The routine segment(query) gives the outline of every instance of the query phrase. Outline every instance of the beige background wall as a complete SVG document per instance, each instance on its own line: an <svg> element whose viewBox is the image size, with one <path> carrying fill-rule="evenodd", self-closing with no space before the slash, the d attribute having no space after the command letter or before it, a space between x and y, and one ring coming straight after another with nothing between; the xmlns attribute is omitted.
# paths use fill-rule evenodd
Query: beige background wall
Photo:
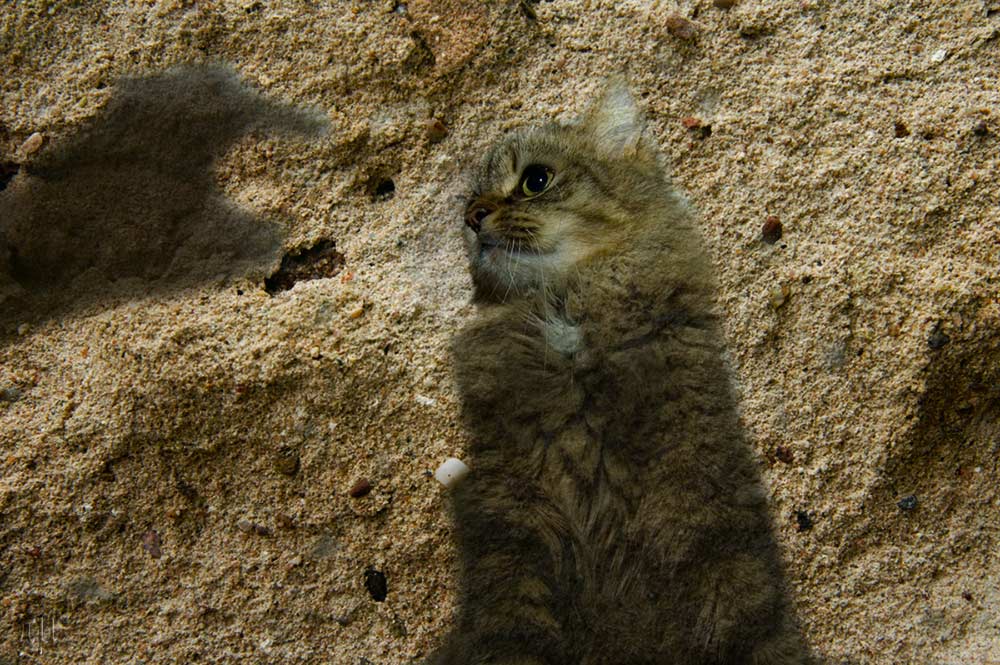
<svg viewBox="0 0 1000 665"><path fill-rule="evenodd" d="M510 126L579 112L609 72L627 70L679 184L697 207L713 259L748 426L772 494L777 526L808 639L832 663L1000 663L1000 497L997 465L1000 448L1000 7L995 1L860 2L743 0L724 10L708 0L651 3L560 0L532 3L245 1L241 2L5 2L0 9L0 207L0 663L319 662L391 665L418 661L448 629L454 581L446 495L426 472L465 446L449 376L448 339L472 312L459 232L463 172L483 147ZM325 241L326 249L290 290L266 293L264 279L278 270L282 257ZM368 568L385 573L389 596L376 604L364 584ZM760 240L767 217L779 219L784 235L773 245ZM373 489L358 499L350 492L363 477ZM233 71L172 68L211 62Z"/></svg>

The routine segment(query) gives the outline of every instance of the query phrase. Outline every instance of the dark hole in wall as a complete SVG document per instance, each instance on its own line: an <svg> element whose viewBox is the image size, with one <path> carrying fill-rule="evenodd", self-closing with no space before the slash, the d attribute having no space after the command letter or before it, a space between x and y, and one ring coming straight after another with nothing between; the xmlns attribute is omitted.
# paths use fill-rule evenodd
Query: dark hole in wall
<svg viewBox="0 0 1000 665"><path fill-rule="evenodd" d="M385 177L378 177L371 180L368 187L372 201L385 201L393 198L395 191L395 183L391 178Z"/></svg>
<svg viewBox="0 0 1000 665"><path fill-rule="evenodd" d="M279 292L291 289L297 282L332 277L338 274L343 269L345 262L345 256L336 250L336 243L332 240L322 240L309 248L296 250L285 255L282 259L280 268L273 274L264 280L264 288L267 293L273 295Z"/></svg>
<svg viewBox="0 0 1000 665"><path fill-rule="evenodd" d="M803 532L811 530L814 524L812 517L807 511L801 510L796 510L794 515L797 523L797 529L799 532Z"/></svg>
<svg viewBox="0 0 1000 665"><path fill-rule="evenodd" d="M387 596L388 591L387 586L387 580L384 574L370 566L364 573L365 586L374 602L384 602Z"/></svg>
<svg viewBox="0 0 1000 665"><path fill-rule="evenodd" d="M0 162L0 191L3 191L14 177L19 171L20 167L18 164L11 162Z"/></svg>

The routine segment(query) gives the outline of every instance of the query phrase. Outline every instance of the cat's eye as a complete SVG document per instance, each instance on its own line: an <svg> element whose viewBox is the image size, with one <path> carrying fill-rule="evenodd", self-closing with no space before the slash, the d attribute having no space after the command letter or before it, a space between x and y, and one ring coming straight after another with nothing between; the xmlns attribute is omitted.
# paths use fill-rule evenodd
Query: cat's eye
<svg viewBox="0 0 1000 665"><path fill-rule="evenodd" d="M552 170L544 166L536 164L533 164L526 167L523 171L520 186L521 192L525 197L530 198L537 196L544 192L551 183L554 174Z"/></svg>

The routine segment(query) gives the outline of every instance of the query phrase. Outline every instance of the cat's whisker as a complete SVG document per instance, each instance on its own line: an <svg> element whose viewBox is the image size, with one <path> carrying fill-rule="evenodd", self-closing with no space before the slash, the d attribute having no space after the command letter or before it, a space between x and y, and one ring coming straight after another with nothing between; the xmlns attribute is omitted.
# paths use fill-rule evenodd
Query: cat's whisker
<svg viewBox="0 0 1000 665"><path fill-rule="evenodd" d="M507 287L501 300L505 303L515 283L512 265L513 257L510 251L510 240L505 241L504 249L504 253L506 256L506 267L508 275L507 283ZM515 295L517 292L515 289Z"/></svg>
<svg viewBox="0 0 1000 665"><path fill-rule="evenodd" d="M518 251L513 251L514 249L512 245L510 255L512 259L511 281L515 288L515 295L521 295L521 292L518 288L518 282L515 277L520 266L519 265L522 254Z"/></svg>

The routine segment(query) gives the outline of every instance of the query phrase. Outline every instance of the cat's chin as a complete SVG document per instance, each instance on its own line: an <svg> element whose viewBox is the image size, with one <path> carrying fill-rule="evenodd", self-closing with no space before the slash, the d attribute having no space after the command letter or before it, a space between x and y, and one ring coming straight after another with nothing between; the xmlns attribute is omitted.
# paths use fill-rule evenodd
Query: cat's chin
<svg viewBox="0 0 1000 665"><path fill-rule="evenodd" d="M545 269L555 251L547 251L527 245L519 245L504 241L488 239L478 239L469 246L469 255L473 270L500 271L503 277L516 281L522 281L522 278L532 278Z"/></svg>
<svg viewBox="0 0 1000 665"><path fill-rule="evenodd" d="M586 262L588 254L582 250L574 252L574 247L563 243L551 249L515 248L508 244L477 240L468 246L470 270L475 288L475 301L506 302L516 298L522 298L543 291L550 296L560 294L566 287L566 277Z"/></svg>
<svg viewBox="0 0 1000 665"><path fill-rule="evenodd" d="M537 288L535 281L501 273L500 269L491 269L490 267L473 265L472 276L475 289L475 299L479 301L498 302L505 302L511 299L525 295Z"/></svg>
<svg viewBox="0 0 1000 665"><path fill-rule="evenodd" d="M519 260L498 248L493 248L488 254L472 261L471 272L475 289L475 299L479 301L498 302L505 302L515 298L523 297L538 290L541 282L538 267L534 265L530 270L523 259Z"/></svg>

